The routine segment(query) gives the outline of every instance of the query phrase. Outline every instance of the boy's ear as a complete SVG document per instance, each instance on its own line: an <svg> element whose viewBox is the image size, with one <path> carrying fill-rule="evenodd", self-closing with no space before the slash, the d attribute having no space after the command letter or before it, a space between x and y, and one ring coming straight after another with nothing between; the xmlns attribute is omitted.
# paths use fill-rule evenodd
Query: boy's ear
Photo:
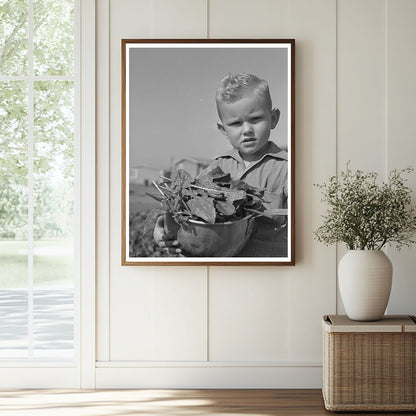
<svg viewBox="0 0 416 416"><path fill-rule="evenodd" d="M274 129L276 126L279 120L280 116L280 110L277 108L273 108L271 112L271 129Z"/></svg>
<svg viewBox="0 0 416 416"><path fill-rule="evenodd" d="M220 132L225 136L227 137L227 134L224 127L221 123L217 123L217 127Z"/></svg>

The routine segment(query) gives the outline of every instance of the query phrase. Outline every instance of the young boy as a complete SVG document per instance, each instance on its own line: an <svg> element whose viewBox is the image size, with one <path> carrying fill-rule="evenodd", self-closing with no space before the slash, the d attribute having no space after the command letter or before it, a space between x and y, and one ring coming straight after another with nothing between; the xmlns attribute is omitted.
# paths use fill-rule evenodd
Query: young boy
<svg viewBox="0 0 416 416"><path fill-rule="evenodd" d="M216 104L220 121L216 126L230 142L232 150L216 158L205 171L209 171L218 166L235 180L240 179L253 186L266 189L264 198L267 202L266 209L276 212L272 219L261 217L257 218L252 234L248 242L238 256L245 257L287 257L287 238L286 215L277 215L287 208L288 154L274 143L268 140L272 129L276 127L279 120L280 113L278 109L273 107L267 82L251 74L242 73L234 75L229 74L221 82L216 94ZM180 252L174 236L164 229L163 217L159 217L155 227L154 234L155 241L161 246L167 247L171 250Z"/></svg>

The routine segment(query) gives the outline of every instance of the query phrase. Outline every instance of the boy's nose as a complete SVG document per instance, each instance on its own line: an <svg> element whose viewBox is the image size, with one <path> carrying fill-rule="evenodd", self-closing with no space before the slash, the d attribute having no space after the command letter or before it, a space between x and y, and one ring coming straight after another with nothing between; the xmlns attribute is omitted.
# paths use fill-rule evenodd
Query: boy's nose
<svg viewBox="0 0 416 416"><path fill-rule="evenodd" d="M251 133L253 131L252 128L251 124L247 123L243 123L243 132L246 133Z"/></svg>

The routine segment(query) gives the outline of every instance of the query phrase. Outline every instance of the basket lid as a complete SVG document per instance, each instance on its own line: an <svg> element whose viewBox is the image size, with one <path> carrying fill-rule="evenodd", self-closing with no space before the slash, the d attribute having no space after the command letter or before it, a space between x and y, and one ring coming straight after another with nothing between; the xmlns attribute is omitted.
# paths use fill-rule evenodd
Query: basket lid
<svg viewBox="0 0 416 416"><path fill-rule="evenodd" d="M329 332L416 332L416 318L409 315L386 315L381 320L369 322L355 321L351 320L345 315L327 315L323 317L322 324L323 329Z"/></svg>

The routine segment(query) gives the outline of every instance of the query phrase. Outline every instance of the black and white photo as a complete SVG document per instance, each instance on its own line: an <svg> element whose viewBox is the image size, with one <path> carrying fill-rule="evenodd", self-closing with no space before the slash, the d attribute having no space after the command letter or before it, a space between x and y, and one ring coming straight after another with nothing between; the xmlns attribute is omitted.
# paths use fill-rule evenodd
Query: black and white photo
<svg viewBox="0 0 416 416"><path fill-rule="evenodd" d="M294 40L122 40L122 265L237 265L241 264L278 265L294 265Z"/></svg>

